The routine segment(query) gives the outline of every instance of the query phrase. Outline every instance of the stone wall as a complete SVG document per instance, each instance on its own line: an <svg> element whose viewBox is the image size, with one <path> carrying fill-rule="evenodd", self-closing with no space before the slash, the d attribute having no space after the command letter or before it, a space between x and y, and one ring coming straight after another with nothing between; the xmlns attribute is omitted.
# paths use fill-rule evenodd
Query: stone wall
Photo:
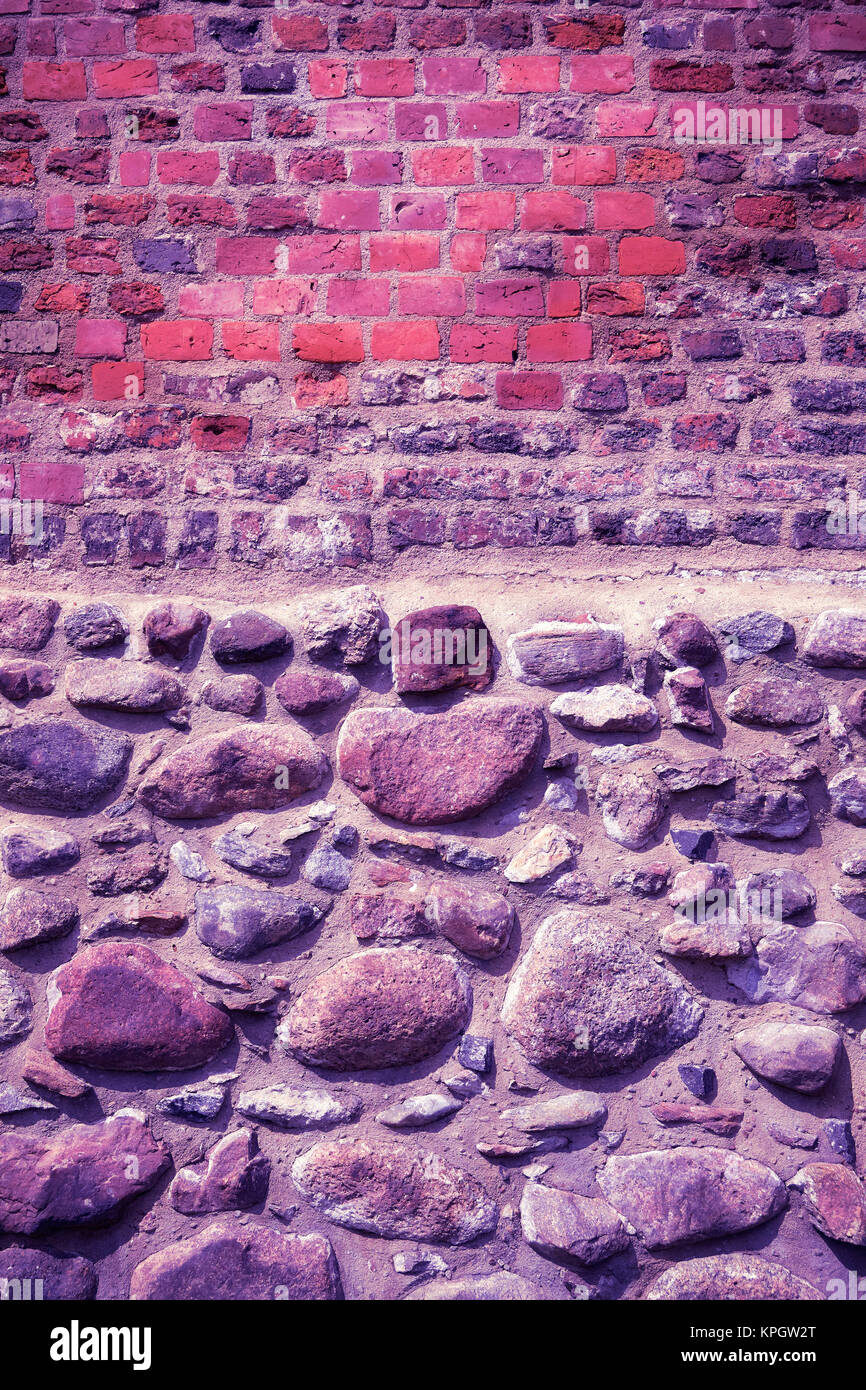
<svg viewBox="0 0 866 1390"><path fill-rule="evenodd" d="M828 1298L866 1271L866 1200L859 1180L866 986L866 616L861 589L863 151L857 146L866 24L857 7L453 3L165 4L155 0L0 0L0 272L0 1280L41 1279L45 1298ZM676 124L697 105L780 114L778 145L675 141Z"/></svg>

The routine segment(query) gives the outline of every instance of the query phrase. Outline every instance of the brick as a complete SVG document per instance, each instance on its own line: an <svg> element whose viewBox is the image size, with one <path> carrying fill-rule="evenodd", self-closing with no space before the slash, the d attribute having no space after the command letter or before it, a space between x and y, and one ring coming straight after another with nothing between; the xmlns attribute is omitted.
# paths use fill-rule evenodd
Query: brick
<svg viewBox="0 0 866 1390"><path fill-rule="evenodd" d="M580 313L581 303L581 289L578 281L554 280L548 282L547 299L547 313L552 318L568 318L573 317Z"/></svg>
<svg viewBox="0 0 866 1390"><path fill-rule="evenodd" d="M200 186L212 186L220 177L220 157L217 151L161 151L157 152L157 176L161 184L188 184Z"/></svg>
<svg viewBox="0 0 866 1390"><path fill-rule="evenodd" d="M144 364L126 361L102 361L91 364L91 384L94 401L107 401L123 399L137 399L143 396L145 387Z"/></svg>
<svg viewBox="0 0 866 1390"><path fill-rule="evenodd" d="M498 88L501 92L512 94L557 92L560 86L560 60L559 56L527 55L518 57L504 57L499 60Z"/></svg>
<svg viewBox="0 0 866 1390"><path fill-rule="evenodd" d="M412 150L413 173L415 182L422 186L432 186L465 184L474 182L474 167L473 152L471 148L438 146L434 148Z"/></svg>
<svg viewBox="0 0 866 1390"><path fill-rule="evenodd" d="M544 156L541 150L510 149L497 147L481 150L481 164L482 178L484 182L509 184L538 183L543 182L544 172Z"/></svg>
<svg viewBox="0 0 866 1390"><path fill-rule="evenodd" d="M149 182L151 163L151 152L147 150L122 151L118 159L118 168L120 181L123 187L131 187L146 186Z"/></svg>
<svg viewBox="0 0 866 1390"><path fill-rule="evenodd" d="M287 262L285 268L292 272L311 273L361 270L360 237L351 235L322 234L303 237L286 238Z"/></svg>
<svg viewBox="0 0 866 1390"><path fill-rule="evenodd" d="M809 42L812 49L817 52L866 52L866 21L861 15L841 14L815 15L809 17Z"/></svg>
<svg viewBox="0 0 866 1390"><path fill-rule="evenodd" d="M308 65L308 79L312 98L321 100L336 99L345 95L348 81L348 68L345 63L333 60L311 60Z"/></svg>
<svg viewBox="0 0 866 1390"><path fill-rule="evenodd" d="M118 320L94 319L82 318L76 323L75 350L76 356L118 358L122 357L126 348L127 325Z"/></svg>
<svg viewBox="0 0 866 1390"><path fill-rule="evenodd" d="M231 317L242 314L244 297L243 285L227 282L220 282L213 284L191 284L181 287L178 292L178 308L180 313L191 317L220 318L224 316Z"/></svg>
<svg viewBox="0 0 866 1390"><path fill-rule="evenodd" d="M415 90L415 60L390 58L388 59L363 59L358 61L355 70L355 89L361 95L371 97L389 97L400 98L413 95Z"/></svg>
<svg viewBox="0 0 866 1390"><path fill-rule="evenodd" d="M440 352L439 331L434 321L417 320L410 322L393 321L374 323L371 330L371 354L374 360L419 361L429 361L438 360Z"/></svg>
<svg viewBox="0 0 866 1390"><path fill-rule="evenodd" d="M564 236L562 246L563 265L565 270L572 274L602 274L610 270L610 253L607 241L602 237L593 236L581 237Z"/></svg>
<svg viewBox="0 0 866 1390"><path fill-rule="evenodd" d="M350 155L350 181L355 184L369 186L387 186L402 183L402 157L399 151L383 150L351 150Z"/></svg>
<svg viewBox="0 0 866 1390"><path fill-rule="evenodd" d="M556 17L542 19L548 44L561 48L585 50L593 52L610 45L622 45L625 23L621 15L601 15L589 17L585 20Z"/></svg>
<svg viewBox="0 0 866 1390"><path fill-rule="evenodd" d="M296 52L326 52L329 45L327 24L316 15L304 14L288 16L274 16L271 20L274 46L278 50Z"/></svg>
<svg viewBox="0 0 866 1390"><path fill-rule="evenodd" d="M421 66L424 91L429 96L447 96L477 94L484 94L486 90L486 74L478 58L467 55L431 55L423 58Z"/></svg>
<svg viewBox="0 0 866 1390"><path fill-rule="evenodd" d="M336 316L347 315L362 317L384 317L389 313L390 293L389 281L382 279L346 279L337 278L329 280L326 304L328 314Z"/></svg>
<svg viewBox="0 0 866 1390"><path fill-rule="evenodd" d="M218 452L235 452L243 450L247 446L251 425L250 417L231 415L197 416L191 421L190 436L193 447L199 451Z"/></svg>
<svg viewBox="0 0 866 1390"><path fill-rule="evenodd" d="M537 316L544 313L544 300L541 282L536 279L509 278L500 280L475 283L475 300L476 312L481 315L500 317L524 317Z"/></svg>
<svg viewBox="0 0 866 1390"><path fill-rule="evenodd" d="M601 189L594 195L595 225L597 231L624 230L640 230L653 226L656 220L654 199L649 194L618 189L605 190Z"/></svg>
<svg viewBox="0 0 866 1390"><path fill-rule="evenodd" d="M309 315L315 311L317 299L317 283L314 279L298 279L289 280L265 280L253 284L253 313L261 315ZM330 287L342 282L331 280ZM239 308L230 312L240 312Z"/></svg>
<svg viewBox="0 0 866 1390"><path fill-rule="evenodd" d="M517 358L517 327L455 323L451 329L449 347L450 358L453 362L468 364L489 362L494 363L511 362Z"/></svg>
<svg viewBox="0 0 866 1390"><path fill-rule="evenodd" d="M38 100L55 101L84 100L87 94L84 63L75 61L57 63L47 62L26 62L22 63L22 97L28 101Z"/></svg>
<svg viewBox="0 0 866 1390"><path fill-rule="evenodd" d="M458 193L456 203L456 224L459 229L482 231L501 229L510 229L514 226L516 207L516 195L512 192L486 192Z"/></svg>
<svg viewBox="0 0 866 1390"><path fill-rule="evenodd" d="M531 363L571 362L588 360L592 355L592 331L588 325L575 323L533 324L527 328L526 346L527 360Z"/></svg>
<svg viewBox="0 0 866 1390"><path fill-rule="evenodd" d="M466 139L508 137L518 133L520 118L520 110L518 102L484 101L475 101L466 103L458 103L455 109L458 137Z"/></svg>
<svg viewBox="0 0 866 1390"><path fill-rule="evenodd" d="M171 14L143 16L137 20L135 30L136 48L141 52L156 54L195 52L194 21L192 14Z"/></svg>
<svg viewBox="0 0 866 1390"><path fill-rule="evenodd" d="M32 460L22 460L19 471L19 495L22 500L37 500L76 505L83 503L84 465L78 462L40 462Z"/></svg>
<svg viewBox="0 0 866 1390"><path fill-rule="evenodd" d="M189 319L176 321L164 321L143 325L141 329L142 350L146 359L161 361L198 361L209 360L212 354L213 328L209 323Z"/></svg>
<svg viewBox="0 0 866 1390"><path fill-rule="evenodd" d="M420 193L401 194L392 196L391 207L390 226L395 229L404 230L444 230L447 222L447 204L444 194Z"/></svg>
<svg viewBox="0 0 866 1390"><path fill-rule="evenodd" d="M319 227L342 231L371 231L380 229L379 196L376 192L329 191L320 194L317 221Z"/></svg>
<svg viewBox="0 0 866 1390"><path fill-rule="evenodd" d="M439 239L436 235L421 233L383 233L372 235L370 239L370 268L373 273L391 270L407 271L433 269L439 267ZM356 268L360 268L360 259Z"/></svg>
<svg viewBox="0 0 866 1390"><path fill-rule="evenodd" d="M466 273L478 272L483 268L486 251L486 238L483 233L475 232L456 233L451 239L450 246L450 258L452 267L456 270Z"/></svg>
<svg viewBox="0 0 866 1390"><path fill-rule="evenodd" d="M395 105L395 123L396 135L399 140L418 141L444 140L448 133L448 119L446 106L442 103L430 102L401 102Z"/></svg>
<svg viewBox="0 0 866 1390"><path fill-rule="evenodd" d="M255 324L225 321L222 325L222 338L224 350L232 358L242 361L267 361L276 362L280 360L279 328L276 324Z"/></svg>
<svg viewBox="0 0 866 1390"><path fill-rule="evenodd" d="M326 133L331 140L351 142L360 141L388 141L388 118L387 103L370 101L346 102L328 107L326 119Z"/></svg>
<svg viewBox="0 0 866 1390"><path fill-rule="evenodd" d="M337 22L337 41L340 46L352 52L368 52L388 50L393 48L396 30L396 23L393 16L381 13L358 18L342 17Z"/></svg>
<svg viewBox="0 0 866 1390"><path fill-rule="evenodd" d="M66 57L99 56L126 53L124 26L121 22L102 18L67 19L63 27Z"/></svg>
<svg viewBox="0 0 866 1390"><path fill-rule="evenodd" d="M294 326L292 332L292 349L301 360L327 362L360 362L365 358L361 325L352 323L330 324L305 323Z"/></svg>
<svg viewBox="0 0 866 1390"><path fill-rule="evenodd" d="M613 184L616 179L616 156L613 147L586 146L554 148L552 158L552 181L554 185L574 185L591 186Z"/></svg>
<svg viewBox="0 0 866 1390"><path fill-rule="evenodd" d="M217 271L230 275L268 274L275 269L276 262L277 240L270 238L253 236L238 238L217 238L215 250L215 263Z"/></svg>
<svg viewBox="0 0 866 1390"><path fill-rule="evenodd" d="M563 385L561 377L558 373L517 371L498 373L496 377L496 393L497 403L501 408L509 410L558 410L563 404Z"/></svg>
<svg viewBox="0 0 866 1390"><path fill-rule="evenodd" d="M618 55L576 56L571 59L570 72L570 91L580 93L599 93L611 95L631 91L634 86L634 59L629 55Z"/></svg>
<svg viewBox="0 0 866 1390"><path fill-rule="evenodd" d="M587 205L585 201L572 193L553 191L531 191L524 194L521 203L521 213L520 226L522 231L563 231L582 230L586 224Z"/></svg>
<svg viewBox="0 0 866 1390"><path fill-rule="evenodd" d="M685 270L685 248L683 242L656 237L623 237L620 243L618 253L620 273L624 275L653 275L682 274Z"/></svg>
<svg viewBox="0 0 866 1390"><path fill-rule="evenodd" d="M432 50L462 45L467 36L466 24L463 18L457 15L437 15L425 14L412 21L409 30L409 41L412 46L422 50Z"/></svg>
<svg viewBox="0 0 866 1390"><path fill-rule="evenodd" d="M231 102L214 105L200 105L194 108L194 130L195 138L202 141L223 141L250 140L252 136L252 104L247 102Z"/></svg>
<svg viewBox="0 0 866 1390"><path fill-rule="evenodd" d="M152 95L158 92L158 73L155 61L151 59L134 60L94 63L92 73L94 93L100 99L116 99Z"/></svg>
<svg viewBox="0 0 866 1390"><path fill-rule="evenodd" d="M658 108L653 104L646 105L611 102L598 104L596 111L596 130L599 138L621 138L645 136L652 134Z"/></svg>
<svg viewBox="0 0 866 1390"><path fill-rule="evenodd" d="M463 279L456 276L416 276L401 282L398 287L397 309L400 314L408 315L461 316L466 311L466 299Z"/></svg>

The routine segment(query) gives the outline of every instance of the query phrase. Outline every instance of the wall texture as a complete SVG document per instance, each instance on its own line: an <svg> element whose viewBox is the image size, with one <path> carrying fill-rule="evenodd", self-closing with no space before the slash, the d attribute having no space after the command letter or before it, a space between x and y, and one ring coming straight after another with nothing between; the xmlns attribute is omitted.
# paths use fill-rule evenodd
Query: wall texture
<svg viewBox="0 0 866 1390"><path fill-rule="evenodd" d="M859 607L866 347L862 316L866 150L860 148L866 16L857 4L498 4L494 0L259 4L136 0L0 0L0 858L0 1234L0 1280L41 1280L44 1297L157 1298L805 1298L846 1296L866 1266L866 1195L858 1178L864 1068L866 611ZM446 632L473 640L474 663L398 643Z"/></svg>

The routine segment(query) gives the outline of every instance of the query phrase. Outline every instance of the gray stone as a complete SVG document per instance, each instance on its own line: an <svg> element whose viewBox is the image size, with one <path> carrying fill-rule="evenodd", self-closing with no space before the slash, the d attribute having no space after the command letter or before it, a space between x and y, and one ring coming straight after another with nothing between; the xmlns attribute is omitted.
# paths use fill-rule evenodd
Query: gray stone
<svg viewBox="0 0 866 1390"><path fill-rule="evenodd" d="M79 914L77 903L70 899L24 887L16 887L7 894L0 918L0 950L9 951L51 940L67 935L78 924Z"/></svg>
<svg viewBox="0 0 866 1390"><path fill-rule="evenodd" d="M809 825L811 816L808 804L803 796L796 792L770 789L762 792L745 793L728 801L716 803L710 810L710 818L717 828L730 836L757 837L775 840L798 838Z"/></svg>
<svg viewBox="0 0 866 1390"><path fill-rule="evenodd" d="M386 619L375 594L368 586L359 585L335 593L327 597L317 597L306 602L301 611L305 649L315 659L320 659L341 654L346 664L357 665L370 661L379 653L380 637Z"/></svg>
<svg viewBox="0 0 866 1390"><path fill-rule="evenodd" d="M460 1109L462 1101L437 1092L406 1098L377 1113L376 1118L377 1122L390 1128L403 1129L414 1129L438 1122L449 1117Z"/></svg>
<svg viewBox="0 0 866 1390"><path fill-rule="evenodd" d="M33 1020L33 1004L28 988L21 980L8 969L0 967L0 1047L15 1041L31 1032Z"/></svg>
<svg viewBox="0 0 866 1390"><path fill-rule="evenodd" d="M528 1182L524 1189L520 1205L521 1226L524 1238L531 1247L547 1258L562 1261L575 1260L582 1265L593 1266L629 1248L629 1240L624 1223L612 1206L602 1199L585 1197L536 1182Z"/></svg>
<svg viewBox="0 0 866 1390"><path fill-rule="evenodd" d="M562 694L551 703L551 712L573 728L594 732L647 732L658 724L658 713L652 701L647 697L632 690L628 685L608 684L585 691Z"/></svg>
<svg viewBox="0 0 866 1390"><path fill-rule="evenodd" d="M804 1094L815 1094L829 1083L842 1049L838 1035L830 1028L805 1021L788 1012L773 1015L735 1033L733 1039L733 1048L751 1070L766 1080Z"/></svg>
<svg viewBox="0 0 866 1390"><path fill-rule="evenodd" d="M273 845L260 843L251 835L245 835L234 829L213 840L213 849L222 860L237 870L268 878L282 877L290 872L292 861L291 852L282 850Z"/></svg>
<svg viewBox="0 0 866 1390"><path fill-rule="evenodd" d="M608 836L619 844L630 849L641 849L647 844L663 820L669 804L669 794L666 787L648 768L613 766L604 770L598 780L595 792L595 800L602 813L604 829Z"/></svg>
<svg viewBox="0 0 866 1390"><path fill-rule="evenodd" d="M322 919L322 909L292 894L228 885L218 885L202 889L195 896L195 930L199 938L216 956L231 960L245 959L267 948L289 940L313 928Z"/></svg>
<svg viewBox="0 0 866 1390"><path fill-rule="evenodd" d="M0 798L12 804L55 813L90 810L104 796L115 788L125 775L132 750L132 741L126 734L91 724L85 726L56 717L37 722L22 722L10 731L0 734Z"/></svg>
<svg viewBox="0 0 866 1390"><path fill-rule="evenodd" d="M86 651L103 648L125 640L129 634L129 627L124 615L119 609L105 602L98 602L75 610L67 616L64 622L64 634L68 643L79 651Z"/></svg>
<svg viewBox="0 0 866 1390"><path fill-rule="evenodd" d="M240 1113L257 1120L266 1122L281 1130L290 1131L324 1130L351 1122L359 1117L362 1108L360 1100L351 1095L348 1099L320 1090L299 1088L285 1083L275 1083L263 1089L241 1092L235 1107Z"/></svg>
<svg viewBox="0 0 866 1390"><path fill-rule="evenodd" d="M848 929L840 924L819 921L803 929L782 924L766 927L755 945L755 954L747 960L727 966L728 978L754 1003L777 1002L799 1006L817 1013L833 1014L849 1009L866 998L866 952Z"/></svg>
<svg viewBox="0 0 866 1390"><path fill-rule="evenodd" d="M804 659L816 666L855 669L866 669L866 614L854 609L836 609L822 612L810 624L803 643L802 651Z"/></svg>
<svg viewBox="0 0 866 1390"><path fill-rule="evenodd" d="M623 632L618 627L597 622L587 617L577 622L543 622L509 637L506 648L507 660L512 674L517 680L530 685L551 685L584 678L609 669L619 664L623 653Z"/></svg>
<svg viewBox="0 0 866 1390"><path fill-rule="evenodd" d="M737 1252L679 1262L665 1270L650 1287L646 1295L647 1300L698 1301L816 1301L823 1297L817 1289L782 1266L753 1253Z"/></svg>

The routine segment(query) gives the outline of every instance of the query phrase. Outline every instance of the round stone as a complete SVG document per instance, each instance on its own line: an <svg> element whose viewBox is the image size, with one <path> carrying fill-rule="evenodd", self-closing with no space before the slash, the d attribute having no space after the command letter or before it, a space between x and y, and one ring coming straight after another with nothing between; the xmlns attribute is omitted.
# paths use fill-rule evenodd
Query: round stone
<svg viewBox="0 0 866 1390"><path fill-rule="evenodd" d="M67 642L77 650L85 651L103 648L124 641L129 635L129 628L122 611L107 603L99 602L75 610L65 618L64 631Z"/></svg>
<svg viewBox="0 0 866 1390"><path fill-rule="evenodd" d="M253 610L248 610L234 614L214 624L211 630L211 650L218 660L227 664L237 664L263 661L282 654L290 649L292 639L285 626L267 615Z"/></svg>
<svg viewBox="0 0 866 1390"><path fill-rule="evenodd" d="M23 723L0 735L0 798L13 804L56 813L89 810L124 778L132 750L132 741L126 734L92 724L83 725L56 718Z"/></svg>

